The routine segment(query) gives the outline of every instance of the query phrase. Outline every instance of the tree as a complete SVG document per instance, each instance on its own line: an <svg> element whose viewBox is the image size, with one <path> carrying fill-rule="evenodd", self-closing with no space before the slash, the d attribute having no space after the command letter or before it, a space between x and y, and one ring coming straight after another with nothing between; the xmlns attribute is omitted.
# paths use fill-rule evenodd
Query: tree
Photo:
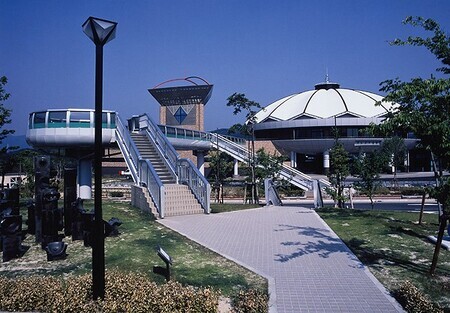
<svg viewBox="0 0 450 313"><path fill-rule="evenodd" d="M220 198L220 191L224 180L229 176L232 171L233 163L229 156L226 154L217 150L210 152L209 164L211 171L210 176L214 182L216 193L216 199L218 203L221 199Z"/></svg>
<svg viewBox="0 0 450 313"><path fill-rule="evenodd" d="M344 185L346 177L350 174L349 161L350 161L348 152L347 152L342 144L337 139L335 143L330 150L330 168L327 176L331 184L332 188L326 188L327 192L331 195L335 203L339 208L343 208L344 203L345 199L344 194Z"/></svg>
<svg viewBox="0 0 450 313"><path fill-rule="evenodd" d="M373 198L375 193L381 184L379 180L379 174L385 165L387 160L386 155L377 151L373 151L375 152L364 153L360 155L354 164L355 174L356 177L360 178L360 181L355 182L355 188L368 196L370 200L372 210L374 207L374 203Z"/></svg>
<svg viewBox="0 0 450 313"><path fill-rule="evenodd" d="M264 182L264 179L269 178L276 179L281 171L282 167L285 157L281 155L271 154L266 152L264 148L260 148L256 153L256 159L255 163L257 164L255 171L256 180L260 182Z"/></svg>
<svg viewBox="0 0 450 313"><path fill-rule="evenodd" d="M39 151L27 149L18 151L14 154L14 159L15 163L19 166L20 172L24 172L26 176L25 180L21 182L20 191L21 197L26 198L31 198L34 196L35 188L35 184L34 180L35 176L34 161L34 157L39 155Z"/></svg>
<svg viewBox="0 0 450 313"><path fill-rule="evenodd" d="M396 39L390 44L397 46L410 45L424 47L429 51L442 63L442 67L435 69L442 77L438 78L434 75L427 79L420 78L414 78L407 82L402 81L398 78L385 81L381 83L381 91L388 93L384 100L399 103L397 110L390 112L387 120L379 127L384 134L391 134L396 130L413 132L420 141L422 146L431 152L437 184L431 193L442 206L442 213L440 219L439 232L432 263L430 273L434 274L444 231L449 217L448 211L450 199L449 188L450 184L449 180L443 177L443 170L449 169L450 151L450 80L448 76L450 72L450 39L440 27L438 23L431 19L426 19L419 17L408 17L403 23L419 27L431 33L431 37L409 36L406 40Z"/></svg>
<svg viewBox="0 0 450 313"><path fill-rule="evenodd" d="M3 102L7 100L11 95L5 91L4 87L7 83L7 78L3 75L0 79L0 130L7 124L11 124L10 114L11 116L11 110L6 108ZM6 173L11 167L11 159L9 154L8 156L8 151L15 149L17 148L6 146L0 148L0 173L2 177L1 186L3 190L4 182L4 178ZM0 145L4 139L9 135L14 133L14 130L4 129L0 131Z"/></svg>
<svg viewBox="0 0 450 313"><path fill-rule="evenodd" d="M256 117L257 109L260 109L261 107L259 103L252 101L246 98L245 94L239 93L235 93L227 98L227 103L226 105L234 108L233 114L236 115L242 112L242 111L246 112L246 123L242 125L238 124L233 126L232 129L238 129L239 127L241 133L243 133L251 138L251 145L249 148L249 165L251 169L252 199L252 203L257 203L257 196L255 176L255 169L256 165L255 160L256 156L255 147L255 140L254 129L253 125L256 123Z"/></svg>
<svg viewBox="0 0 450 313"><path fill-rule="evenodd" d="M7 79L5 76L1 76L3 77L0 77L0 130L6 124L10 124L11 122L10 116L11 114L11 110L4 107L4 103L3 102L7 100L10 96L10 94L5 91L4 87L7 83ZM12 130L3 129L0 133L0 143L10 134L12 134L16 131ZM6 152L9 148L7 147L3 147L1 152Z"/></svg>
<svg viewBox="0 0 450 313"><path fill-rule="evenodd" d="M384 141L382 147L382 154L387 157L393 169L393 180L395 187L397 184L397 172L399 167L403 165L406 158L407 153L407 149L405 144L404 139L398 136L394 136L385 140ZM382 167L380 170L381 171Z"/></svg>

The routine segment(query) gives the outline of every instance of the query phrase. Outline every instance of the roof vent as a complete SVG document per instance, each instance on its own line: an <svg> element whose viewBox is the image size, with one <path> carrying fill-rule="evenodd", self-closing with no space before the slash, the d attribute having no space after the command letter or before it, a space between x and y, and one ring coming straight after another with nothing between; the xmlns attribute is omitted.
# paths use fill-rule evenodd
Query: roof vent
<svg viewBox="0 0 450 313"><path fill-rule="evenodd" d="M315 90L325 89L326 90L332 89L336 89L340 88L340 85L337 83L329 82L328 72L325 79L325 82L316 84L315 86Z"/></svg>
<svg viewBox="0 0 450 313"><path fill-rule="evenodd" d="M340 88L340 85L338 83L328 82L329 81L321 83L315 85L315 90L319 90L323 89L327 90L332 89L336 89Z"/></svg>

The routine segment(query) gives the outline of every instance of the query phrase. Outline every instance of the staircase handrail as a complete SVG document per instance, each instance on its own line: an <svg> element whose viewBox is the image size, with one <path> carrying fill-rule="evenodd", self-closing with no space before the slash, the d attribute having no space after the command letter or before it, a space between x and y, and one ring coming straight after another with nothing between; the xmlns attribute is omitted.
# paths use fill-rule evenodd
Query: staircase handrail
<svg viewBox="0 0 450 313"><path fill-rule="evenodd" d="M139 115L139 129L146 129L146 132L155 145L155 146L164 157L167 162L167 164L176 178L178 183L186 183L197 199L206 213L210 213L210 202L209 198L210 192L210 186L206 179L199 171L193 163L180 158L177 152L166 136L163 133L158 125L146 114ZM185 179L185 177L181 176L181 178L185 180L180 181L180 174L185 176L190 179Z"/></svg>
<svg viewBox="0 0 450 313"><path fill-rule="evenodd" d="M168 125L158 125L160 129L166 137L172 137L180 139L198 140L205 141L211 141L215 133L195 130L191 130L179 127L172 126ZM229 135L221 135L222 137L227 139L238 144L245 144L246 140L240 137Z"/></svg>
<svg viewBox="0 0 450 313"><path fill-rule="evenodd" d="M165 214L165 206L164 197L165 193L163 184L156 172L150 161L141 159L138 164L140 164L139 169L140 185L147 189L159 214L160 218L164 218Z"/></svg>
<svg viewBox="0 0 450 313"><path fill-rule="evenodd" d="M177 166L178 172L179 182L183 184L187 184L190 188L194 195L201 205L205 213L208 214L210 213L210 200L211 188L209 183L205 177L200 172L190 159L183 158L179 158Z"/></svg>
<svg viewBox="0 0 450 313"><path fill-rule="evenodd" d="M120 117L116 116L116 131L118 140L117 141L120 149L130 171L134 182L139 185L147 189L152 198L154 204L161 218L164 218L164 187L152 164L147 160L143 160L139 155L139 151L136 146L123 122Z"/></svg>
<svg viewBox="0 0 450 313"><path fill-rule="evenodd" d="M175 177L177 176L177 171L176 167L178 158L179 158L178 154L166 136L162 132L158 125L146 114L139 115L139 121L140 129L146 129L146 132L153 142L158 150L161 154L166 162L169 168Z"/></svg>
<svg viewBox="0 0 450 313"><path fill-rule="evenodd" d="M179 138L184 139L210 141L209 137L211 135L207 132L200 131L196 130L192 130L178 127L167 125L158 125L163 134L167 137Z"/></svg>
<svg viewBox="0 0 450 313"><path fill-rule="evenodd" d="M295 179L299 177L304 180L306 180L311 184L310 186L310 190L313 189L313 184L314 178L306 174L305 174L294 168L285 164L282 165L282 171L279 173L282 175L286 175L287 179L289 177L293 177L293 179ZM319 181L321 185L329 186L331 185L328 180L322 179L317 180Z"/></svg>
<svg viewBox="0 0 450 313"><path fill-rule="evenodd" d="M212 138L211 142L213 146L215 146L221 150L226 152L235 158L242 162L249 163L249 158L250 152L246 147L239 145L228 139L218 134L212 134ZM283 164L279 174L281 178L285 179L295 184L299 187L305 190L313 190L313 178L287 165ZM327 181L323 181L324 184L329 184Z"/></svg>
<svg viewBox="0 0 450 313"><path fill-rule="evenodd" d="M133 181L137 184L146 188L151 196L157 210L162 219L164 216L164 187L153 166L148 160L143 160L139 155L139 151L131 137L122 120L117 115L116 120L116 127L119 140L117 140L119 147L130 170Z"/></svg>
<svg viewBox="0 0 450 313"><path fill-rule="evenodd" d="M139 155L138 150L133 141L128 131L124 125L122 120L117 113L116 118L116 131L118 140L117 140L119 148L121 151L127 165L131 173L132 178L135 183L139 184Z"/></svg>
<svg viewBox="0 0 450 313"><path fill-rule="evenodd" d="M249 162L249 151L243 146L219 134L215 133L211 133L211 138L210 140L213 147L222 148L222 150L226 152L238 160L242 162Z"/></svg>

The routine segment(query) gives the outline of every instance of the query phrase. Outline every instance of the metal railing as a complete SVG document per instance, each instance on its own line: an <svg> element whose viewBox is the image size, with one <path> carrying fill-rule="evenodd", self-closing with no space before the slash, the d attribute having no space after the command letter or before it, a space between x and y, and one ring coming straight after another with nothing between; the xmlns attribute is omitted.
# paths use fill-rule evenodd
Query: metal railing
<svg viewBox="0 0 450 313"><path fill-rule="evenodd" d="M178 160L178 175L180 183L188 185L198 201L201 203L205 213L210 214L210 199L211 189L210 185L204 176L198 170L190 159L183 158Z"/></svg>
<svg viewBox="0 0 450 313"><path fill-rule="evenodd" d="M121 119L117 116L116 121L117 127L116 129L118 146L122 153L129 169L134 182L139 185L147 189L152 198L154 204L161 218L164 218L164 187L160 179L152 165L148 160L143 160L140 156L139 151L131 137L129 131L124 125Z"/></svg>
<svg viewBox="0 0 450 313"><path fill-rule="evenodd" d="M250 152L245 146L239 145L224 137L220 135L211 133L212 137L211 141L212 145L221 151L225 152L233 157L238 160L242 162L248 163L250 161L249 158ZM305 190L311 190L314 188L313 183L314 179L308 175L305 174L289 166L283 164L279 174L281 178L285 179L296 186ZM330 184L327 182L321 180L321 183L326 184Z"/></svg>
<svg viewBox="0 0 450 313"><path fill-rule="evenodd" d="M139 164L139 153L137 148L132 140L127 128L124 125L120 117L117 114L116 119L116 131L117 137L116 135L118 146L121 151L127 165L130 170L132 178L135 183L139 184L139 172L138 168Z"/></svg>
<svg viewBox="0 0 450 313"><path fill-rule="evenodd" d="M208 182L191 161L186 159L181 159L178 154L160 128L146 113L132 118L132 122L134 125L138 124L140 130L145 130L147 134L152 141L159 152L164 158L176 178L178 183L186 184L199 202L206 214L210 212L210 186ZM164 212L164 201L161 201L161 211ZM135 123L136 118L139 123ZM159 197L163 200L162 196Z"/></svg>
<svg viewBox="0 0 450 313"><path fill-rule="evenodd" d="M264 181L265 193L266 205L270 205L281 206L282 202L275 185L273 181L273 179L267 178Z"/></svg>
<svg viewBox="0 0 450 313"><path fill-rule="evenodd" d="M164 186L151 163L149 160L140 160L139 165L140 163L139 169L140 185L147 188L152 199L156 207L159 214L160 218L164 218L165 214L164 190Z"/></svg>
<svg viewBox="0 0 450 313"><path fill-rule="evenodd" d="M189 159L181 159L176 151L173 147L168 138L173 137L192 140L208 140L212 146L230 155L239 161L247 163L250 161L250 152L245 146L245 139L229 136L223 136L216 133L212 133L188 130L170 126L158 125L146 114L132 117L132 125L137 125L139 130L145 130L148 136L166 161L168 166L177 178L178 183L186 184L193 193L202 206L206 213L209 213L210 207L210 186L206 179ZM117 131L119 134L119 146L124 154L128 156L131 160L126 162L133 174L132 166L135 166L136 177L141 175L139 168L143 163L140 160L139 153L127 131L123 125L122 121L118 117L117 126ZM279 176L296 186L304 190L313 190L321 185L331 185L325 180L320 180L316 186L313 178L283 163ZM154 186L152 191L155 196L154 200L156 205L161 205L158 209L160 213L164 211L164 202L160 194L159 199L157 195L161 193L161 186L154 182L157 178L151 178L152 182L144 182L138 177L136 182L143 182L149 189L149 186ZM153 175L151 163L145 166L148 167L147 172Z"/></svg>
<svg viewBox="0 0 450 313"><path fill-rule="evenodd" d="M166 137L173 138L191 140L212 141L213 138L215 138L215 133L200 131L186 129L172 126L164 125L158 125L158 126L162 132ZM222 137L227 139L240 145L245 145L246 141L244 138L232 136L233 135L221 135Z"/></svg>
<svg viewBox="0 0 450 313"><path fill-rule="evenodd" d="M152 141L157 149L163 157L164 160L175 177L177 174L177 161L179 157L177 152L167 138L161 131L159 127L146 113L137 117L139 120L139 128L146 131L146 133Z"/></svg>

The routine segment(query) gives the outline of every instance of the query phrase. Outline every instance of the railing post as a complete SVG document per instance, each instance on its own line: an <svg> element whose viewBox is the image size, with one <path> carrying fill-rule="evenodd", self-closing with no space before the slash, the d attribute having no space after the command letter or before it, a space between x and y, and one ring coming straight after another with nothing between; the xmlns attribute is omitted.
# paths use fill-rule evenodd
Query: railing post
<svg viewBox="0 0 450 313"><path fill-rule="evenodd" d="M313 183L314 204L314 207L317 208L323 207L323 200L321 192L320 184L319 180L314 180Z"/></svg>
<svg viewBox="0 0 450 313"><path fill-rule="evenodd" d="M210 204L210 200L211 188L209 184L207 184L206 189L206 197L205 202L206 200L206 207L205 209L207 214L210 214L211 213Z"/></svg>
<svg viewBox="0 0 450 313"><path fill-rule="evenodd" d="M160 188L160 218L162 218L162 220L165 216L165 189L163 185Z"/></svg>

